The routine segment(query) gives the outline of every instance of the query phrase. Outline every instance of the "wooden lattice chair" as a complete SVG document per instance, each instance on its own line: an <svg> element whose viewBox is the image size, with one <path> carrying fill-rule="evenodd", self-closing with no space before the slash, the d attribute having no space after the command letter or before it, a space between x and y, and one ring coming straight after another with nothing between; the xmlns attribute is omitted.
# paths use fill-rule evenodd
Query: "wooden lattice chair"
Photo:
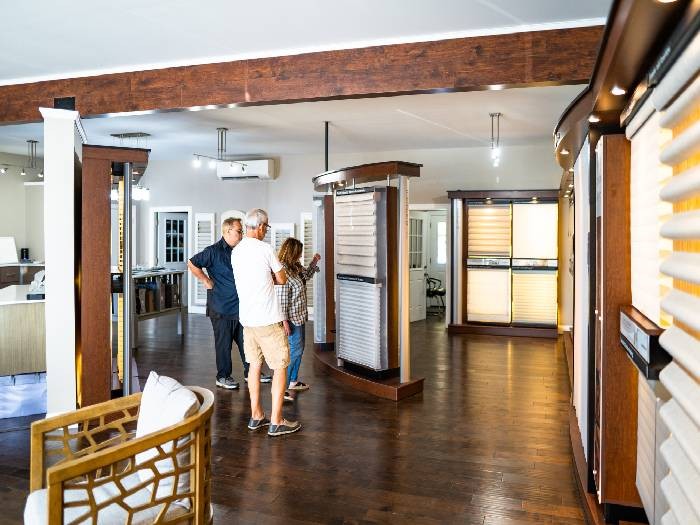
<svg viewBox="0 0 700 525"><path fill-rule="evenodd" d="M26 504L24 517L26 525L83 523L92 524L160 524L183 523L206 524L212 521L211 500L211 444L210 421L213 410L213 394L209 390L193 386L183 387L173 380L151 372L144 392L98 404L33 423L31 430L31 452L30 493Z"/></svg>

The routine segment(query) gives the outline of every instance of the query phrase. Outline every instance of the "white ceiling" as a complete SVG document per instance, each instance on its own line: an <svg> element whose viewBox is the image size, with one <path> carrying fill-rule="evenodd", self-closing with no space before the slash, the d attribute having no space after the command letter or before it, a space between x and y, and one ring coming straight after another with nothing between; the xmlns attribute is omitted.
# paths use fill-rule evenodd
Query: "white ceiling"
<svg viewBox="0 0 700 525"><path fill-rule="evenodd" d="M432 94L244 107L85 119L83 123L90 144L135 146L151 148L151 160L188 159L194 152L215 155L217 144L216 127L229 127L227 150L229 155L274 156L293 154L322 154L324 137L323 121L330 121L330 152L339 153L490 146L490 112L501 112L501 142L503 146L532 144L550 140L555 123L565 108L584 86L553 86L475 92ZM26 139L39 140L38 153L43 154L43 129L41 123L0 127L0 152L26 155ZM110 134L140 131L152 134L146 143L120 142Z"/></svg>
<svg viewBox="0 0 700 525"><path fill-rule="evenodd" d="M404 42L414 42L483 34L598 24L607 16L611 0L294 0L270 0L259 2L236 2L229 0L123 0L108 2L89 0L33 0L3 3L0 37L0 85L109 72L147 69L177 65L223 61L239 58L284 55L312 51Z"/></svg>

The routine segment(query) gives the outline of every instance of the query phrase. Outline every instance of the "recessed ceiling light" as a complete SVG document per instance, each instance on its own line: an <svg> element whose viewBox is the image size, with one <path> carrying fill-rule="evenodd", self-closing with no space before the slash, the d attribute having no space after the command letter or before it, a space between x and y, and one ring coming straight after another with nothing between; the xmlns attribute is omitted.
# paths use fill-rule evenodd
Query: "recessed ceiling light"
<svg viewBox="0 0 700 525"><path fill-rule="evenodd" d="M600 122L600 118L593 114L589 116L588 121L591 123L595 123Z"/></svg>
<svg viewBox="0 0 700 525"><path fill-rule="evenodd" d="M569 188L573 188L574 186L574 184L570 183L569 186Z"/></svg>
<svg viewBox="0 0 700 525"><path fill-rule="evenodd" d="M563 148L560 152L561 155L567 155L569 154L569 150L565 148Z"/></svg>
<svg viewBox="0 0 700 525"><path fill-rule="evenodd" d="M626 92L626 90L616 85L611 89L611 93L616 96L620 96L625 94Z"/></svg>

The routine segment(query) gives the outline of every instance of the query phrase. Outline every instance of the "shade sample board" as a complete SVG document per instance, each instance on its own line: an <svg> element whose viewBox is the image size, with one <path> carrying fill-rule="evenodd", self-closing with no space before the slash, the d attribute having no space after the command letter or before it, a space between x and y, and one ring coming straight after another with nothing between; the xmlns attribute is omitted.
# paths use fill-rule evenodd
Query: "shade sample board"
<svg viewBox="0 0 700 525"><path fill-rule="evenodd" d="M468 272L467 295L467 303L468 321L483 322L511 323L511 269L490 269L470 268Z"/></svg>
<svg viewBox="0 0 700 525"><path fill-rule="evenodd" d="M558 255L558 203L519 203L513 204L513 258L532 259L557 259Z"/></svg>

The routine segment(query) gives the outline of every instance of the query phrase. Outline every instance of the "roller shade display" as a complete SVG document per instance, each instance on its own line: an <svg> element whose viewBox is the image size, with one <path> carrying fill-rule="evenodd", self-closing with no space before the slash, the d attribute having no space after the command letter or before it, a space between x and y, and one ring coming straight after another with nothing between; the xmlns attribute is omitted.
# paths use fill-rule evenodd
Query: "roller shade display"
<svg viewBox="0 0 700 525"><path fill-rule="evenodd" d="M661 145L660 160L674 172L660 191L661 198L672 205L673 213L661 226L661 235L672 242L672 254L661 264L661 271L673 280L673 288L661 301L661 309L672 317L672 325L660 336L660 343L674 359L661 373L660 379L672 397L659 411L671 434L661 446L661 453L668 466L668 472L660 484L670 509L663 517L662 523L700 523L700 400L700 183L698 176L700 157L700 80L696 75L700 68L700 36L696 36L657 87L652 97L657 110L661 111L660 126L671 133L671 138Z"/></svg>
<svg viewBox="0 0 700 525"><path fill-rule="evenodd" d="M480 269L470 268L467 273L467 315L469 321L507 323L511 323L511 274L510 269Z"/></svg>
<svg viewBox="0 0 700 525"><path fill-rule="evenodd" d="M511 257L511 204L486 205L470 203L468 207L468 257Z"/></svg>
<svg viewBox="0 0 700 525"><path fill-rule="evenodd" d="M558 203L515 203L513 207L513 258L534 259L557 259L558 255Z"/></svg>
<svg viewBox="0 0 700 525"><path fill-rule="evenodd" d="M512 323L547 325L555 326L557 322L557 271L522 270L512 270L512 277L513 297L512 304Z"/></svg>

